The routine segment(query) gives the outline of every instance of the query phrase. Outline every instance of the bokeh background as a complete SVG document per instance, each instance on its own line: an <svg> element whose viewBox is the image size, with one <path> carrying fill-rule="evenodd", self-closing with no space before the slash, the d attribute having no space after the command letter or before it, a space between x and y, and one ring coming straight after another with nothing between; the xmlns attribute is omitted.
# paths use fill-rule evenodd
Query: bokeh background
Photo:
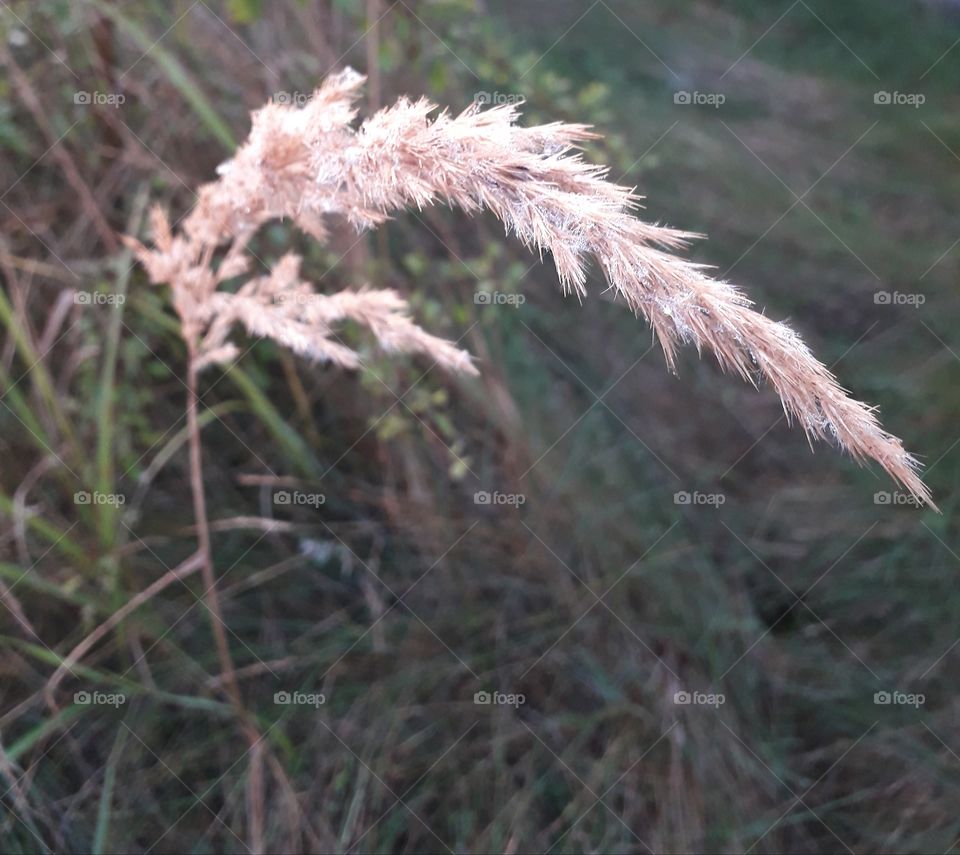
<svg viewBox="0 0 960 855"><path fill-rule="evenodd" d="M4 2L0 11L0 386L0 704L0 836L3 852L744 852L946 852L958 848L960 780L957 482L958 475L960 191L960 16L954 4L884 0L650 0L491 0ZM426 327L461 342L479 358L480 380L451 378L421 362L377 357L355 375L303 362L265 342L246 341L238 364L205 374L201 415L215 559L245 706L264 738L252 753L224 692L199 579L191 577L135 599L194 550L183 417L185 356L165 290L150 286L116 236L145 233L144 207L159 200L179 218L249 129L249 112L271 98L305 98L327 72L349 64L369 74L362 116L408 93L459 110L478 97L494 103L525 98L524 121L588 121L605 134L586 153L646 197L644 217L708 235L691 254L746 290L769 316L790 321L854 394L881 407L884 424L921 457L943 515L911 506L889 481L789 427L772 392L752 389L688 352L672 376L648 330L593 279L586 302L560 296L554 274L490 219L437 208L407 213L361 239L344 226L322 247L280 222L261 232L252 247L268 266L293 247L323 290L373 283L401 289ZM44 688L69 651L118 610L124 613L51 693ZM323 492L323 506L277 505L276 490ZM77 504L82 491L123 496L123 505ZM523 497L517 504L477 504L479 491ZM526 298L485 305L475 295L493 291Z"/></svg>

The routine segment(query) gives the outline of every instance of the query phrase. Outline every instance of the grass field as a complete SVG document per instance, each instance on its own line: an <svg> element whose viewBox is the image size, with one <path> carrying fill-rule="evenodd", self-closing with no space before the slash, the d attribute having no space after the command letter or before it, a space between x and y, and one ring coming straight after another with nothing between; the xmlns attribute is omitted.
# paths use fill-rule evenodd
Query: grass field
<svg viewBox="0 0 960 855"><path fill-rule="evenodd" d="M0 323L0 578L2 845L3 852L934 852L960 846L960 709L951 677L960 665L957 623L960 319L955 293L960 261L960 111L956 86L960 21L930 4L826 0L699 2L437 0L433 2L52 2L3 4L0 92ZM605 134L587 152L646 197L643 217L709 235L691 254L743 288L770 317L789 320L855 396L880 406L884 424L922 459L941 514L911 506L889 481L787 426L779 401L685 352L673 377L646 327L608 294L596 272L585 303L559 295L555 274L484 215L473 219L441 207L408 212L362 240L344 226L321 248L284 222L261 231L252 248L267 267L293 247L323 291L369 282L403 291L426 327L476 354L480 379L450 379L422 360L377 357L355 374L302 362L268 342L244 341L237 364L204 374L200 417L218 586L242 692L243 716L227 697L199 577L168 574L197 548L189 495L183 349L165 289L152 287L116 235L144 234L147 203L161 201L179 218L249 129L248 112L280 93L309 93L327 72L348 63L371 74L362 116L408 92L460 110L480 91L495 100L523 97L528 121L589 121ZM323 493L323 505L277 505L276 490ZM524 295L525 303L478 304L477 292ZM523 497L513 504L477 504L479 491ZM75 662L66 657L107 620L110 625ZM244 736L244 715L263 737L252 749Z"/></svg>

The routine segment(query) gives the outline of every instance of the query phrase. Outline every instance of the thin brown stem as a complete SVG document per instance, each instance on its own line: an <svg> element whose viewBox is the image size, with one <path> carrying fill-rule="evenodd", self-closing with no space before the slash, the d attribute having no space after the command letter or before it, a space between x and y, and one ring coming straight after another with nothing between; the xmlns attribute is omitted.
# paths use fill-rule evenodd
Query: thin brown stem
<svg viewBox="0 0 960 855"><path fill-rule="evenodd" d="M263 807L264 795L262 735L244 708L235 666L230 653L218 591L211 546L210 527L205 498L199 421L197 411L199 402L197 359L193 336L185 329L188 347L187 382L187 421L190 457L190 477L199 552L201 559L201 573L205 590L204 597L209 613L220 665L222 683L238 715L251 752L250 773L247 790L248 816L248 833L253 852L263 852Z"/></svg>
<svg viewBox="0 0 960 855"><path fill-rule="evenodd" d="M222 611L217 590L203 480L202 455L198 414L198 376L194 348L190 343L187 370L187 422L189 442L191 488L199 551L202 558L201 572L205 590L204 596L209 613L224 685L233 702L242 709L240 692L226 634Z"/></svg>

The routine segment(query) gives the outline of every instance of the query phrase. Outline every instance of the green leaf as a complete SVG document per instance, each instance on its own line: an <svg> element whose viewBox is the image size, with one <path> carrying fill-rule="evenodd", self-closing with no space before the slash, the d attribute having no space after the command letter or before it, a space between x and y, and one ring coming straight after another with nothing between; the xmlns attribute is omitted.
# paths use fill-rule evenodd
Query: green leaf
<svg viewBox="0 0 960 855"><path fill-rule="evenodd" d="M235 22L241 24L250 24L262 16L262 0L228 0L227 7L230 18Z"/></svg>

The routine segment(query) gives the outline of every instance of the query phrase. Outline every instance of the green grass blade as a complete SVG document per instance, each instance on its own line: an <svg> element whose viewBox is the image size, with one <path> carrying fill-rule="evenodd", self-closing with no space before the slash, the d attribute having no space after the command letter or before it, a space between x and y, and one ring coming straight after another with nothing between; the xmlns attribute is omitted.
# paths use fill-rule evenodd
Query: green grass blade
<svg viewBox="0 0 960 855"><path fill-rule="evenodd" d="M177 88L203 122L210 133L229 151L233 151L237 144L233 134L229 127L218 114L208 99L203 95L201 86L186 70L177 58L160 44L155 37L147 33L140 25L116 9L113 5L97 0L91 0L93 6L116 22L130 37L143 52L159 65L173 85Z"/></svg>
<svg viewBox="0 0 960 855"><path fill-rule="evenodd" d="M116 780L116 772L119 761L123 754L127 739L130 732L128 728L122 727L118 729L116 738L106 764L102 788L99 801L92 848L93 855L101 855L104 851L109 831L112 799Z"/></svg>
<svg viewBox="0 0 960 855"><path fill-rule="evenodd" d="M83 567L91 567L91 559L86 550L69 538L68 533L61 530L38 515L27 516L26 525L54 546L61 553L75 560ZM14 513L14 504L11 498L0 492L0 512L12 517Z"/></svg>
<svg viewBox="0 0 960 855"><path fill-rule="evenodd" d="M131 250L124 250L115 261L117 276L115 292L117 299L111 306L101 371L96 409L97 439L96 461L97 467L97 488L101 494L112 494L115 489L114 450L115 419L114 414L116 367L124 308L131 270ZM104 549L108 550L114 545L120 508L114 503L97 504L97 520L99 540ZM129 231L136 232L136 224L140 222L146 202L146 195L142 187L135 201Z"/></svg>
<svg viewBox="0 0 960 855"><path fill-rule="evenodd" d="M289 424L281 415L252 379L237 366L227 369L228 376L245 396L254 411L284 450L290 461L300 469L302 474L309 477L319 477L320 467L311 449L304 439Z"/></svg>

